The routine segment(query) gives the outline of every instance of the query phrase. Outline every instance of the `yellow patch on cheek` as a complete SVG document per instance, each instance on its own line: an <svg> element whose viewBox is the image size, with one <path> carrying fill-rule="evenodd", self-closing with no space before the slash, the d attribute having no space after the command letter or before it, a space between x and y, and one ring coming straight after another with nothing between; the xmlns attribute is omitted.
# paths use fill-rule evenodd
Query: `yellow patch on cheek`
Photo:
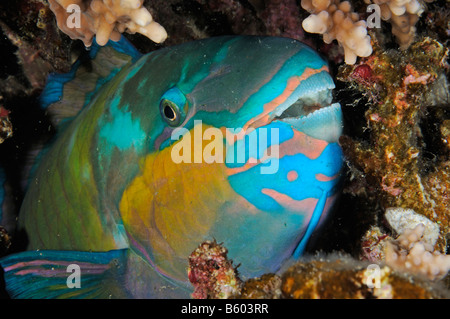
<svg viewBox="0 0 450 319"><path fill-rule="evenodd" d="M125 227L133 238L143 245L155 263L165 271L185 275L185 267L174 266L181 264L175 260L182 259L186 261L191 252L203 241L211 238L209 232L217 221L218 213L224 204L237 201L237 195L229 184L223 163L174 163L171 157L172 150L180 141L159 152L151 154L146 157L142 167L142 173L136 177L124 192L120 205L120 209ZM194 137L191 133L192 147L194 142Z"/></svg>

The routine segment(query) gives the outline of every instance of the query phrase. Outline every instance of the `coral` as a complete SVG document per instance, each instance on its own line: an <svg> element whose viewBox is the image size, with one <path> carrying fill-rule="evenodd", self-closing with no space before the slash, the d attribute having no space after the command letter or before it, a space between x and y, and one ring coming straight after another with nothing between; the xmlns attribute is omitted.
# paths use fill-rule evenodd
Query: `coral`
<svg viewBox="0 0 450 319"><path fill-rule="evenodd" d="M375 262L379 262L385 259L385 251L386 243L390 240L392 240L392 237L385 233L377 226L372 226L366 233L361 240L362 241L361 248L360 260L365 261Z"/></svg>
<svg viewBox="0 0 450 319"><path fill-rule="evenodd" d="M233 296L239 294L242 283L238 276L237 270L233 266L231 261L227 259L227 249L214 241L206 241L200 245L189 257L188 278L195 289L192 295L193 299L225 299Z"/></svg>
<svg viewBox="0 0 450 319"><path fill-rule="evenodd" d="M395 231L398 234L404 234L408 231L415 228L420 224L424 226L424 231L421 237L425 243L434 247L436 243L440 233L438 224L433 222L424 216L416 213L415 210L398 207L393 208L387 208L385 213L385 217L389 224Z"/></svg>
<svg viewBox="0 0 450 319"><path fill-rule="evenodd" d="M343 48L345 55L345 63L350 64L355 64L358 56L363 57L369 56L372 52L371 40L369 35L367 34L366 23L364 20L359 20L359 14L353 12L350 2L346 1L342 2L338 0L302 0L301 4L304 9L308 11L311 15L303 21L302 25L304 30L311 33L318 33L323 35L323 39L325 43L331 43L335 38Z"/></svg>
<svg viewBox="0 0 450 319"><path fill-rule="evenodd" d="M353 170L359 170L368 185L365 189L369 192L376 193L380 207L408 207L439 225L440 233L437 243L439 251L445 252L445 239L450 230L450 165L447 154L435 151L433 166L430 165L428 152L421 125L421 119L427 112L426 97L432 83L438 79L446 66L447 49L440 43L430 38L426 38L413 44L407 52L392 51L388 54L379 48L375 41L375 51L369 58L363 58L359 65L353 66L345 65L340 67L337 78L348 83L370 99L365 114L369 133L366 140L342 136L340 141L349 164ZM353 75L360 65L367 65L372 71L362 81L360 76ZM435 127L440 125L429 125Z"/></svg>
<svg viewBox="0 0 450 319"><path fill-rule="evenodd" d="M377 266L357 261L345 256L320 258L307 262L298 262L285 271L282 275L282 298L305 299L387 299L448 298L448 293L439 285L435 285L421 278L402 275L388 266Z"/></svg>
<svg viewBox="0 0 450 319"><path fill-rule="evenodd" d="M311 33L318 33L323 35L323 39L325 43L331 43L335 38L344 49L345 57L345 63L350 64L355 64L357 57L368 57L372 52L371 38L367 33L367 24L365 20L359 20L359 14L353 11L349 1L331 0L302 0L301 4L304 9L308 11L311 15L303 21L302 25L304 30ZM392 33L396 38L400 50L406 50L414 40L416 33L415 25L425 9L423 3L418 0L364 0L366 4L377 5L382 19L391 23L392 29ZM434 0L427 0L428 3Z"/></svg>
<svg viewBox="0 0 450 319"><path fill-rule="evenodd" d="M373 226L362 239L362 247L360 259L365 260L379 264L384 263L399 272L407 272L412 274L425 276L432 280L442 279L450 269L450 256L443 255L438 251L434 251L434 247L437 241L439 234L439 229L438 225L422 215L418 214L412 210L398 207L399 208L388 208L385 213L385 217L391 227L399 236L395 239L382 231L379 227Z"/></svg>
<svg viewBox="0 0 450 319"><path fill-rule="evenodd" d="M441 279L447 274L450 269L450 256L443 255L438 252L434 251L433 245L421 240L423 238L426 227L422 224L418 224L414 229L407 229L394 241L388 242L386 246L385 259L386 264L395 269L423 275L427 277L431 280Z"/></svg>
<svg viewBox="0 0 450 319"><path fill-rule="evenodd" d="M246 281L242 286L241 293L237 298L242 299L279 299L281 296L281 279L278 275L272 274L265 274L259 278L253 278Z"/></svg>
<svg viewBox="0 0 450 319"><path fill-rule="evenodd" d="M416 33L415 25L424 10L423 4L417 0L365 0L366 5L373 3L380 6L381 18L386 21L390 21L392 28L392 34L395 36L400 49L403 50L407 49L413 41ZM430 2L434 0L427 0Z"/></svg>
<svg viewBox="0 0 450 319"><path fill-rule="evenodd" d="M120 38L120 33L126 31L133 34L137 32L144 35L156 43L161 43L167 38L167 34L164 28L152 19L150 12L142 6L144 0L92 0L87 3L80 0L49 0L50 8L55 14L59 28L73 39L81 39L88 48L91 44L95 34L98 45L105 45L109 39L117 42ZM77 21L77 14L79 14L79 21Z"/></svg>
<svg viewBox="0 0 450 319"><path fill-rule="evenodd" d="M201 244L189 257L189 279L196 289L191 296L196 299L217 298L244 299L373 299L450 298L450 293L439 283L417 275L426 274L432 279L443 276L450 267L450 256L444 256L432 251L432 246L421 241L425 227L420 223L414 230L407 230L395 240L378 229L373 229L368 237L369 241L376 237L376 242L383 244L381 257L370 260L372 264L356 260L345 254L318 255L307 257L297 262L292 261L276 274L265 274L258 278L252 278L242 283L231 261L227 259L227 249L215 242L208 241Z"/></svg>

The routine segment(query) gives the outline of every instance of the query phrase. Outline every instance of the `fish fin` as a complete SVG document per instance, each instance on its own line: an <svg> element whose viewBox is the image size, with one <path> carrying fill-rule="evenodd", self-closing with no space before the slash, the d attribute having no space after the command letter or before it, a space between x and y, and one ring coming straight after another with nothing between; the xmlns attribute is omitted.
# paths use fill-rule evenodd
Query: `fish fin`
<svg viewBox="0 0 450 319"><path fill-rule="evenodd" d="M100 46L94 41L87 54L81 56L74 64L69 72L64 74L50 74L40 99L41 106L49 112L52 122L57 127L75 117L83 107L87 105L100 87L111 79L126 65L134 62L143 55L122 35L120 40L116 42L110 40L105 46Z"/></svg>
<svg viewBox="0 0 450 319"><path fill-rule="evenodd" d="M6 289L11 298L26 299L50 299L59 298L63 299L98 298L128 298L127 294L120 284L125 272L128 249L123 249L104 252L60 251L53 250L27 251L7 256L0 259L0 263L3 269Z"/></svg>

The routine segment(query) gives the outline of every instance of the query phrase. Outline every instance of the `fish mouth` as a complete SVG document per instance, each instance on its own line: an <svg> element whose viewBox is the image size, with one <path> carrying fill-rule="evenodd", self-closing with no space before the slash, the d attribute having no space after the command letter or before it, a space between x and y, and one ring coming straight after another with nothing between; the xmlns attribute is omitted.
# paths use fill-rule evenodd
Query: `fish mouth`
<svg viewBox="0 0 450 319"><path fill-rule="evenodd" d="M333 99L332 90L335 88L334 83L329 83L325 86L311 88L299 96L292 95L285 103L280 105L272 112L271 117L273 121L281 121L291 125L298 130L312 137L330 142L337 142L342 132L343 124L341 107L339 103L333 103Z"/></svg>

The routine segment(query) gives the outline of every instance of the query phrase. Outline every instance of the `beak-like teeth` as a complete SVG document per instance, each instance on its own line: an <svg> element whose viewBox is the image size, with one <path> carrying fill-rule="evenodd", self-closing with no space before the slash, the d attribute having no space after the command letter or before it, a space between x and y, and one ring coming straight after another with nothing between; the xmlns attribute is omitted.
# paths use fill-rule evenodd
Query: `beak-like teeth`
<svg viewBox="0 0 450 319"><path fill-rule="evenodd" d="M279 115L275 117L278 121L279 120L290 118L300 118L304 117L321 109L322 108L330 106L332 102L332 89L323 89L325 90L316 91L312 92L307 95L303 95L296 101L289 106Z"/></svg>

